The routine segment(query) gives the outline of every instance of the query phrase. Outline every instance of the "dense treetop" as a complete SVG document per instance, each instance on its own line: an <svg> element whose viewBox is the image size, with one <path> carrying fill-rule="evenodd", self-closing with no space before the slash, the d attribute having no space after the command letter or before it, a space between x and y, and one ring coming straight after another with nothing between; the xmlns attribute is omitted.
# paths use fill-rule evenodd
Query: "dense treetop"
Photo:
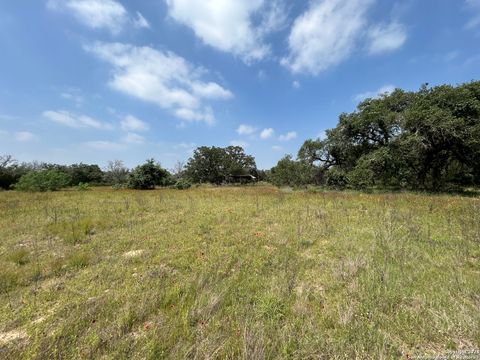
<svg viewBox="0 0 480 360"><path fill-rule="evenodd" d="M360 188L374 186L437 190L455 186L480 185L480 82L471 82L457 87L446 85L430 88L425 85L417 92L406 92L398 89L377 99L368 99L359 104L353 113L340 115L338 125L333 129L326 131L326 139L306 140L298 153L299 161L310 165L315 171L315 177L310 181L318 183L328 183L330 177L343 177L345 184Z"/></svg>

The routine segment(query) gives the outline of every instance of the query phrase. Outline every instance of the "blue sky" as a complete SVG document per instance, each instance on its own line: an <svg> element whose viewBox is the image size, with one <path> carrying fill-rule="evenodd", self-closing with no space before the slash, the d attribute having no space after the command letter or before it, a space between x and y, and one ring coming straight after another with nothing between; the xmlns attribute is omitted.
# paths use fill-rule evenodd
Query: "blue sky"
<svg viewBox="0 0 480 360"><path fill-rule="evenodd" d="M121 159L131 167L153 156L169 169L179 160L186 161L196 146L206 145L225 146L236 143L254 155L260 168L271 168L285 153L295 154L305 139L322 136L324 130L335 126L340 113L353 111L359 100L398 88L417 90L422 83L439 84L455 84L477 79L480 66L480 0L314 0L310 1L264 0L9 0L0 2L0 154L11 154L20 161L41 161L63 163L86 162L105 166L108 160Z"/></svg>

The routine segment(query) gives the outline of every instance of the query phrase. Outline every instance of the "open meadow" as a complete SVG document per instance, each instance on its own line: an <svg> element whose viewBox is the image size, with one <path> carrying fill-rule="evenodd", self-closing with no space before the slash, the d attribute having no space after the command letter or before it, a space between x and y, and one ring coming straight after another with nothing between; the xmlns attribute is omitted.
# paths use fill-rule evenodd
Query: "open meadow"
<svg viewBox="0 0 480 360"><path fill-rule="evenodd" d="M202 187L183 191L164 189L145 192L99 188L88 191L68 191L45 193L0 192L0 359L185 359L391 359L409 355L443 354L450 350L480 349L480 199L459 196L408 194L366 194L351 192L294 192L267 186L244 187Z"/></svg>

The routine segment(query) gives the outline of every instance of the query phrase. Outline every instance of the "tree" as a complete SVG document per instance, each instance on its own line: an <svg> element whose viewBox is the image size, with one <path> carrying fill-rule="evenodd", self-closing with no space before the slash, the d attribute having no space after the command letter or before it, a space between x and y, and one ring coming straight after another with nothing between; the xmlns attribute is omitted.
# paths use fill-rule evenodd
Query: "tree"
<svg viewBox="0 0 480 360"><path fill-rule="evenodd" d="M137 167L130 173L128 181L128 187L134 189L146 190L153 189L157 186L164 186L170 184L170 175L168 171L162 168L160 164L153 159L149 159L143 164Z"/></svg>
<svg viewBox="0 0 480 360"><path fill-rule="evenodd" d="M104 180L107 184L114 185L119 185L126 184L128 180L129 170L126 168L121 160L114 160L108 162L107 168L104 174Z"/></svg>
<svg viewBox="0 0 480 360"><path fill-rule="evenodd" d="M86 184L92 183L97 184L102 183L104 175L102 171L98 165L90 165L81 163L79 164L74 164L67 167L64 171L71 176L71 181L70 185L75 186L79 185L81 183Z"/></svg>
<svg viewBox="0 0 480 360"><path fill-rule="evenodd" d="M17 183L22 176L31 171L31 166L27 164L18 164L16 160L10 155L0 156L0 189L4 189L7 190L13 187L13 185Z"/></svg>
<svg viewBox="0 0 480 360"><path fill-rule="evenodd" d="M203 146L196 149L191 159L189 159L185 168L185 176L195 183L211 183L219 185L225 182L233 182L232 176L239 175L255 175L257 171L254 156L246 155L242 147L234 146L230 146L226 148L212 147L207 147Z"/></svg>
<svg viewBox="0 0 480 360"><path fill-rule="evenodd" d="M359 104L353 113L340 115L338 125L333 129L327 130L325 139L307 140L299 150L298 158L312 168L318 171L315 179L336 182L336 178L348 179L348 185L359 188L374 186L435 190L447 189L453 186L480 185L480 82L476 81L455 87L446 85L430 88L425 84L416 92L405 92L398 89L377 99L367 99Z"/></svg>
<svg viewBox="0 0 480 360"><path fill-rule="evenodd" d="M271 169L269 176L269 181L275 185L280 186L303 186L314 183L314 172L313 168L304 162L293 160L291 156L287 155L278 162L276 166Z"/></svg>
<svg viewBox="0 0 480 360"><path fill-rule="evenodd" d="M58 170L48 170L32 171L22 176L18 182L15 186L15 190L25 191L40 192L51 191L55 191L59 190L68 186L71 180L67 174Z"/></svg>

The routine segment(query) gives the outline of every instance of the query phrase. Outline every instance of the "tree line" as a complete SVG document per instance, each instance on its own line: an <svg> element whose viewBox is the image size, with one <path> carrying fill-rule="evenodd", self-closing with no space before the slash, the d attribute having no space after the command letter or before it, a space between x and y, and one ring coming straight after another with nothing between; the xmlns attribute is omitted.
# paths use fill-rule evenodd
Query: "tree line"
<svg viewBox="0 0 480 360"><path fill-rule="evenodd" d="M312 185L339 188L369 189L374 188L440 191L462 189L466 187L480 185L480 81L474 81L456 86L445 85L430 88L426 83L417 92L409 92L397 89L391 93L362 101L353 113L341 113L336 127L326 131L325 139L308 139L303 143L295 159L289 155L285 156L271 170L258 170L253 156L246 154L242 147L232 146L223 148L202 146L196 149L186 164L178 163L172 171L168 171L152 158L130 171L119 161L111 161L103 171L98 165L79 164L65 165L41 163L18 163L10 156L0 156L0 188L26 190L43 191L75 186L82 188L87 184L100 185L111 185L117 188L152 189L156 186L174 186L180 189L189 188L192 184L209 183L218 185L236 183L246 178L269 182L275 185L296 187Z"/></svg>
<svg viewBox="0 0 480 360"><path fill-rule="evenodd" d="M153 189L157 186L171 186L181 189L188 189L192 184L209 183L218 185L238 182L239 176L251 175L252 179L256 179L264 173L258 170L253 156L245 154L243 147L231 146L225 148L204 146L196 149L187 164L178 163L173 170L164 169L161 164L153 159L149 159L144 163L132 169L126 168L121 160L110 161L105 169L101 169L97 164L82 164L64 165L45 163L18 163L11 155L0 156L0 189L14 189L28 191L51 191L69 187L77 187L84 190L91 185L110 185L115 188L126 188L147 190Z"/></svg>

